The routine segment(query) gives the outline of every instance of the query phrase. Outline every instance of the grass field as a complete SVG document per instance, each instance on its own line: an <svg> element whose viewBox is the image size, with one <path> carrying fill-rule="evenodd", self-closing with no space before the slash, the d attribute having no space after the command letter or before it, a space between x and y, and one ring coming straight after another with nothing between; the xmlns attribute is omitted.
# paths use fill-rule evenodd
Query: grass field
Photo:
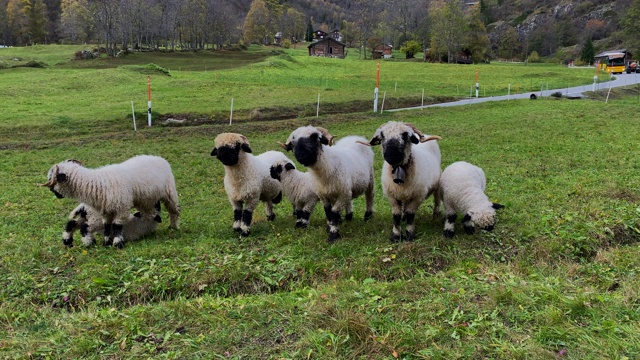
<svg viewBox="0 0 640 360"><path fill-rule="evenodd" d="M47 64L48 68L6 68L0 78L0 97L7 100L0 103L3 119L0 126L41 125L46 127L63 123L112 120L131 121L131 101L141 116L147 112L147 76L151 76L153 109L155 115L174 114L183 117L203 117L220 122L228 121L232 97L234 101L234 117L239 120L248 118L254 109L264 117L283 117L290 118L314 116L319 95L321 114L371 110L376 76L376 62L359 60L356 52L351 50L345 60L308 57L305 45L289 50L253 47L247 52L136 53L121 59L101 59L89 61L72 61L75 51L89 47L59 45L0 49L0 68L35 60ZM380 98L385 97L385 109L409 105L421 105L423 88L426 103L468 96L475 85L476 70L478 71L481 96L506 95L510 88L511 93L537 91L542 87L552 89L593 83L594 69L570 69L556 64L484 64L476 66L449 64L429 64L413 61L381 61ZM170 72L165 74L150 63Z"/></svg>
<svg viewBox="0 0 640 360"><path fill-rule="evenodd" d="M205 122L181 126L142 127L133 133L126 107L110 88L97 117L85 117L74 102L53 103L59 96L41 96L41 110L27 104L6 105L20 88L27 92L36 71L62 71L41 81L51 88L76 88L86 72L108 72L108 77L134 77L126 67L92 69L56 69L57 59L51 69L0 69L1 109L6 116L1 125L0 182L0 358L86 358L379 359L635 359L640 352L640 285L637 274L640 263L640 176L637 113L640 107L636 92L615 91L608 104L595 100L542 99L381 114L362 112L294 118L274 121ZM442 238L443 223L431 219L432 200L422 206L417 217L417 241L410 243L390 244L391 211L377 181L374 220L363 222L364 199L356 199L354 220L341 226L343 238L333 245L327 244L322 208L313 213L309 230L295 230L288 203L277 205L275 222L267 222L262 204L255 213L251 237L240 240L232 230L232 211L223 189L224 166L209 155L216 134L226 131L240 132L250 138L255 154L274 149L297 127L311 123L325 127L338 137L354 134L370 137L379 125L390 120L411 122L426 132L440 135L443 166L462 159L481 166L487 175L489 198L505 205L495 230L468 236L459 228L455 239ZM172 165L181 199L182 229L168 230L167 215L156 234L118 250L101 246L64 248L60 237L69 212L76 204L70 199L60 200L35 184L44 182L50 165L72 157L92 168L140 154L163 155ZM217 73L219 78L243 78L244 85L270 62L284 61L278 56ZM185 84L172 95L186 101L197 94L184 90L207 82L192 71L173 73L165 81ZM374 63L348 59L344 68L332 69L334 73L355 74ZM330 60L308 59L294 54L290 56L308 69L326 65ZM512 77L517 70L506 65L480 66ZM207 113L205 107L178 111L167 105L165 113ZM384 160L376 148L376 180ZM441 73L430 82L445 84L451 79ZM356 85L339 85L328 93L344 88L357 92ZM97 102L95 90L87 89L88 102ZM293 105L300 99L293 90L286 94ZM68 113L57 120L48 110ZM275 84L286 90L286 79L278 78ZM444 91L434 91L432 96L455 96ZM401 68L402 61L382 64ZM118 100L126 108L116 112ZM438 66L404 63L408 66Z"/></svg>

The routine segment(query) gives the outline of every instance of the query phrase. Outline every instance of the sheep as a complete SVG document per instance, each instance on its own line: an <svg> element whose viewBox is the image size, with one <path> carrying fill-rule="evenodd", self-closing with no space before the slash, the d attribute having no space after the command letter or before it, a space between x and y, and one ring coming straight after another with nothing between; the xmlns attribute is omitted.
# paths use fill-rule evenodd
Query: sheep
<svg viewBox="0 0 640 360"><path fill-rule="evenodd" d="M92 234L96 232L104 232L104 224L101 216L97 211L86 204L82 203L75 208L71 212L63 234L63 244L69 247L73 247L73 233L79 228L82 235L83 243L85 247L95 244L95 240ZM123 236L126 241L131 241L139 239L153 232L157 229L158 224L162 222L160 214L160 201L154 206L157 212L155 214L145 214L138 212L129 215L128 220L123 223Z"/></svg>
<svg viewBox="0 0 640 360"><path fill-rule="evenodd" d="M455 224L457 213L464 214L463 225L465 232L470 235L475 232L474 224L487 231L492 231L496 222L496 210L504 208L501 204L491 202L485 194L486 182L484 171L480 168L467 162L459 161L450 165L441 173L438 197L444 202L445 214L445 222L443 236L451 239L455 234Z"/></svg>
<svg viewBox="0 0 640 360"><path fill-rule="evenodd" d="M266 206L267 220L272 221L276 218L273 209L273 204L278 204L282 198L281 183L270 176L270 168L273 163L286 157L283 153L276 151L268 151L257 156L253 156L249 141L245 136L235 133L220 133L214 140L215 146L211 152L211 156L215 156L221 161L225 168L224 187L234 211L233 229L242 236L249 236L253 213L259 202L263 201Z"/></svg>
<svg viewBox="0 0 640 360"><path fill-rule="evenodd" d="M319 199L314 188L310 173L297 170L293 162L287 158L272 164L270 171L271 177L281 182L283 194L289 199L293 206L294 212L296 219L296 228L305 228L308 226L310 217Z"/></svg>
<svg viewBox="0 0 640 360"><path fill-rule="evenodd" d="M357 141L367 140L358 136L349 136L342 139L333 146L333 136L324 128L309 126L305 126L292 131L285 144L280 144L286 151L293 151L296 159L309 170L313 186L324 207L327 220L328 242L332 243L341 237L338 225L341 221L341 212L345 209L347 221L353 218L352 200L364 193L366 202L365 220L371 219L373 212L374 188L374 180L373 163L374 155L371 149L358 145Z"/></svg>
<svg viewBox="0 0 640 360"><path fill-rule="evenodd" d="M129 219L130 211L134 207L144 214L152 214L156 203L161 200L169 212L171 228L178 229L180 210L174 176L168 162L161 157L148 155L140 155L129 159L121 163L108 165L96 169L85 168L78 160L67 160L51 167L48 173L48 182L39 186L46 186L59 198L67 197L72 198L81 203L85 203L100 213L104 223L104 246L112 245L119 248L124 247L124 240L122 232L123 224ZM83 238L83 243L87 243L92 240Z"/></svg>
<svg viewBox="0 0 640 360"><path fill-rule="evenodd" d="M370 146L381 145L382 154L385 161L383 165L381 180L383 192L392 206L393 225L391 237L391 242L399 242L402 238L401 223L404 218L406 223L405 241L413 241L415 237L415 216L419 207L430 195L434 194L434 208L433 215L436 219L440 213L440 201L436 196L441 170L441 156L438 142L430 140L440 140L440 136L433 136L425 135L412 124L390 121L377 129L369 143L362 143Z"/></svg>

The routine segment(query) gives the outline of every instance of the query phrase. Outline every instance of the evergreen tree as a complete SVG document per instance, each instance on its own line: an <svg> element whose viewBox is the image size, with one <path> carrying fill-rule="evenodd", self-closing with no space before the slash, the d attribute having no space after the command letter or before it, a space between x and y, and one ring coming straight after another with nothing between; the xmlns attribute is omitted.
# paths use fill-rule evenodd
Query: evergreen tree
<svg viewBox="0 0 640 360"><path fill-rule="evenodd" d="M640 0L634 0L627 8L624 16L621 20L623 31L628 50L633 54L640 54Z"/></svg>
<svg viewBox="0 0 640 360"><path fill-rule="evenodd" d="M594 61L595 53L595 49L592 41L591 36L587 36L581 50L580 60L584 62L586 64L590 64Z"/></svg>
<svg viewBox="0 0 640 360"><path fill-rule="evenodd" d="M307 28L305 37L305 41L309 42L313 41L313 27L310 19L307 26Z"/></svg>

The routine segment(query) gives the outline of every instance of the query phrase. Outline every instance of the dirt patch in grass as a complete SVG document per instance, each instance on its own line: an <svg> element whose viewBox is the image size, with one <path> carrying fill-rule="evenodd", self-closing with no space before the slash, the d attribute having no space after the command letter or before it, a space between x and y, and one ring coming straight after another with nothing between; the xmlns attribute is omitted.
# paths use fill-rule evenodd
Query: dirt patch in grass
<svg viewBox="0 0 640 360"><path fill-rule="evenodd" d="M614 189L610 189L604 192L604 197L611 198L620 200L624 200L630 202L636 202L640 201L640 195L628 188L618 188Z"/></svg>

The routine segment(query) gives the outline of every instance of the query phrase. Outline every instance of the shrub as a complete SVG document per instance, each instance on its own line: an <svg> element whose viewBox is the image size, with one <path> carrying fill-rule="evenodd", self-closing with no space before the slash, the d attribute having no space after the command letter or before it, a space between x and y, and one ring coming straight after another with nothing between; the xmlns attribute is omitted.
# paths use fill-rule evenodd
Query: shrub
<svg viewBox="0 0 640 360"><path fill-rule="evenodd" d="M537 63L541 62L541 60L539 54L538 55L537 51L532 51L530 55L528 56L527 61L530 63Z"/></svg>
<svg viewBox="0 0 640 360"><path fill-rule="evenodd" d="M287 39L286 38L283 42L283 48L287 49L291 48L291 40Z"/></svg>

